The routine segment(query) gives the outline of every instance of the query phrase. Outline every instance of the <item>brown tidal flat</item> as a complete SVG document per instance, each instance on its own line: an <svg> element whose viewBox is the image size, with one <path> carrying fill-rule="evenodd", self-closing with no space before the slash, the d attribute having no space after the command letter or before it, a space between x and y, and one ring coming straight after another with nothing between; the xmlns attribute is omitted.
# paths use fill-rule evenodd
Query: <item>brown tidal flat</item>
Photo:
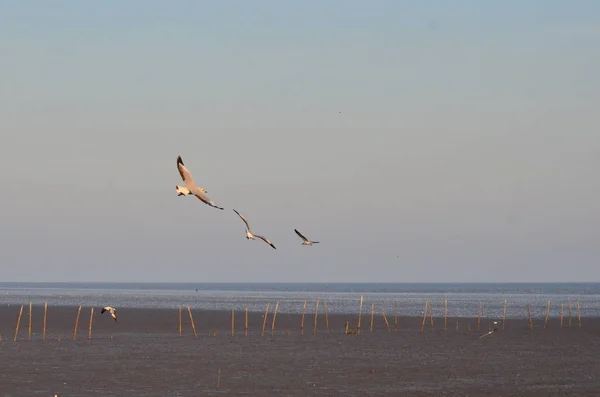
<svg viewBox="0 0 600 397"><path fill-rule="evenodd" d="M117 309L118 323L95 307L91 337L88 341L90 307L83 307L80 314L77 338L72 340L78 307L48 307L46 341L42 340L44 306L34 306L29 342L29 306L25 303L17 341L13 341L20 306L0 307L0 396L104 396L500 396L599 396L600 389L600 318L583 318L581 329L575 317L570 329L566 318L561 330L559 319L550 317L547 328L543 328L543 320L534 320L531 331L527 320L508 320L505 329L483 338L478 337L488 331L489 320L483 319L477 332L477 319L460 319L457 332L455 318L448 318L448 329L444 331L444 319L435 318L433 330L428 317L425 329L421 332L422 318L400 317L396 332L393 315L387 315L391 333L380 313L375 315L373 332L370 332L370 312L363 314L361 335L344 335L344 322L349 321L356 327L357 315L328 315L329 334L322 311L317 320L317 333L313 336L314 312L305 316L304 335L300 335L300 314L277 313L274 335L271 335L273 312L271 307L262 337L263 313L249 313L249 335L245 337L245 316L243 310L235 313L235 334L231 336L231 312L192 311L197 337L193 333L187 308L182 309L182 337L179 337L179 313L177 309Z"/></svg>

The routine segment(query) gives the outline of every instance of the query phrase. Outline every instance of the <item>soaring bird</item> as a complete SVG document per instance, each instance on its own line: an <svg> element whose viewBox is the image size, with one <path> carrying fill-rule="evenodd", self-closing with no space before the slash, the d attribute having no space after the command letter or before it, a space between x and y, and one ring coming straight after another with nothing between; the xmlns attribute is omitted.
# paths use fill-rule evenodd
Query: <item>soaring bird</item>
<svg viewBox="0 0 600 397"><path fill-rule="evenodd" d="M209 206L222 210L224 209L218 206L206 195L207 191L203 188L199 186L195 183L191 174L184 165L181 156L177 156L177 167L180 174L185 185L185 187L180 186L176 184L176 191L178 194L178 196L186 196L192 194Z"/></svg>
<svg viewBox="0 0 600 397"><path fill-rule="evenodd" d="M246 228L245 227L246 233L246 238L254 240L256 238L254 237L259 238L261 239L268 244L273 248L276 249L276 247L272 244L268 238L255 234L252 233L248 222L246 218L240 214L237 210L233 209L233 210L242 220L245 224Z"/></svg>
<svg viewBox="0 0 600 397"><path fill-rule="evenodd" d="M296 229L294 229L295 233L303 240L302 245L305 245L310 246L314 244L319 243L318 241L311 241L309 240L304 236Z"/></svg>
<svg viewBox="0 0 600 397"><path fill-rule="evenodd" d="M101 310L101 314L102 314L108 311L113 319L116 321L117 321L116 309L112 307L108 306L106 306Z"/></svg>
<svg viewBox="0 0 600 397"><path fill-rule="evenodd" d="M242 219L246 226L246 238L249 239L253 239L254 241L254 236L251 231L250 228L249 224L245 217L240 214L237 210L233 209L234 212Z"/></svg>

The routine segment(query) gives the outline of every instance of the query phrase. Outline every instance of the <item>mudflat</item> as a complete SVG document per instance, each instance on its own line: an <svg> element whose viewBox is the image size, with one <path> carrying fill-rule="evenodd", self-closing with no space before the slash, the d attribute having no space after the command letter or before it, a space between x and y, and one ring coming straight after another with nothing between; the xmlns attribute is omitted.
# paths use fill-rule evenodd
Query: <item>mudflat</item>
<svg viewBox="0 0 600 397"><path fill-rule="evenodd" d="M600 318L582 318L581 329L576 318L564 318L562 329L558 318L550 318L545 329L544 320L535 319L531 331L527 320L509 320L496 332L482 338L491 325L489 319L462 318L448 318L446 325L443 318L428 319L422 331L422 318L387 316L389 328L381 314L375 314L371 333L371 314L367 312L362 315L360 334L345 334L345 322L350 322L350 330L357 328L357 315L318 315L316 333L314 312L306 314L301 335L301 315L278 312L273 330L273 308L264 322L263 313L249 312L247 336L245 312L235 312L233 336L231 330L232 312L192 310L197 337L193 332L187 307L181 313L182 336L179 335L179 311L175 309L145 309L117 308L118 323L98 307L94 308L91 339L89 339L90 307L81 308L75 341L73 337L78 307L48 307L45 340L43 340L43 306L33 306L31 321L31 338L29 342L29 305L24 305L17 340L13 342L20 306L0 307L0 396L155 396L536 396L600 396Z"/></svg>

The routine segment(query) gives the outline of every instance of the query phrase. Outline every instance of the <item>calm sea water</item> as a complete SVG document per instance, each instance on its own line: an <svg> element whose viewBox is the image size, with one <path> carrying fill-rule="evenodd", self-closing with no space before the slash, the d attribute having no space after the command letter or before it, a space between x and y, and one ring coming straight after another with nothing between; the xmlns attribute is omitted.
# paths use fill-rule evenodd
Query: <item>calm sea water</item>
<svg viewBox="0 0 600 397"><path fill-rule="evenodd" d="M600 316L600 283L437 283L203 283L0 283L0 305L42 304L47 301L49 305L71 305L96 306L111 305L117 307L148 308L176 308L186 304L198 309L223 310L243 310L246 306L251 311L264 311L267 302L280 302L279 312L300 313L306 299L308 311L314 311L317 299L326 302L330 313L358 313L361 294L364 298L363 310L369 312L373 303L377 312L394 313L397 307L399 315L422 315L426 299L430 300L435 316L442 316L444 311L444 300L448 299L448 317L472 317L477 315L480 302L483 306L483 316L487 318L498 318L502 316L505 298L508 306L507 318L527 318L527 304L531 305L532 316L539 318L545 315L547 300L551 300L550 316L557 317L560 313L560 307L563 303L566 317L570 303L573 316L577 314L577 302L581 303L581 317Z"/></svg>

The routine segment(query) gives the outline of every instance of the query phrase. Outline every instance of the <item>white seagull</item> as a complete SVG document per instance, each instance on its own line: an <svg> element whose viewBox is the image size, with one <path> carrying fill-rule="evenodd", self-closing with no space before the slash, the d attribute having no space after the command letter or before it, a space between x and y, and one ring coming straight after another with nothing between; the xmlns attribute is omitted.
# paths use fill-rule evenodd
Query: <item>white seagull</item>
<svg viewBox="0 0 600 397"><path fill-rule="evenodd" d="M108 311L113 319L116 321L117 321L116 309L112 307L108 306L106 306L101 310L101 314L102 314Z"/></svg>
<svg viewBox="0 0 600 397"><path fill-rule="evenodd" d="M249 224L245 217L240 214L239 212L234 209L232 210L242 219L245 224L246 228L246 238L254 240L256 238L254 237L259 238L261 239L268 244L274 249L276 249L276 247L271 243L269 239L263 236L258 235L251 232Z"/></svg>
<svg viewBox="0 0 600 397"><path fill-rule="evenodd" d="M312 246L313 244L320 243L317 241L311 241L309 240L304 236L296 229L294 229L295 233L303 240L302 245Z"/></svg>
<svg viewBox="0 0 600 397"><path fill-rule="evenodd" d="M181 156L178 156L177 161L177 167L180 174L185 185L185 187L180 186L176 184L176 191L178 194L178 196L186 196L192 194L205 203L210 206L218 209L223 210L224 209L218 206L210 199L206 195L207 191L203 188L199 186L195 183L191 174L184 165Z"/></svg>

